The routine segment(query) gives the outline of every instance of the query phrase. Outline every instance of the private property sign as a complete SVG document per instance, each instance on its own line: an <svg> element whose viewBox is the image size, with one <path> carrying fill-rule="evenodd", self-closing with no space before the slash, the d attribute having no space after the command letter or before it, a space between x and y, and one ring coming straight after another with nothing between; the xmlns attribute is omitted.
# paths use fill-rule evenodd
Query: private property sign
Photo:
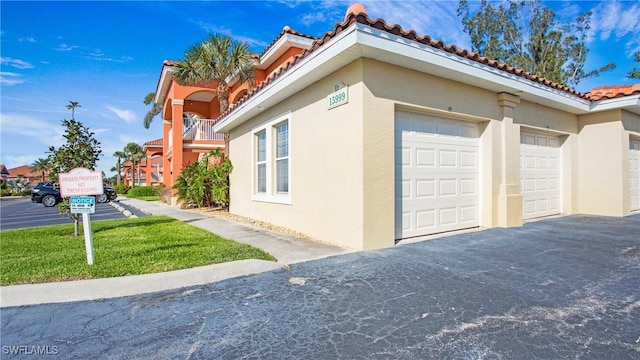
<svg viewBox="0 0 640 360"><path fill-rule="evenodd" d="M67 173L59 173L58 177L61 197L65 198L70 197L70 207L71 213L82 213L85 239L85 245L87 256L87 261L89 265L94 265L94 256L90 216L95 210L95 198L87 199L81 196L100 195L104 192L101 172L97 172L84 168L80 167L72 170Z"/></svg>
<svg viewBox="0 0 640 360"><path fill-rule="evenodd" d="M101 172L97 171L92 171L88 169L80 167L81 168L76 168L67 173L61 173L58 175L60 188L60 193L61 197L65 198L73 196L94 195L100 195L104 192Z"/></svg>

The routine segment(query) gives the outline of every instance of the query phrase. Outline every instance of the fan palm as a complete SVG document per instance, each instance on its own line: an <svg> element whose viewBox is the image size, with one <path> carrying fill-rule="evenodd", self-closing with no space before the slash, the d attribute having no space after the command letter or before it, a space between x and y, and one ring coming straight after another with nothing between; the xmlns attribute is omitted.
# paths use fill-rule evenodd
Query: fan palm
<svg viewBox="0 0 640 360"><path fill-rule="evenodd" d="M126 155L124 151L118 151L114 152L113 156L117 158L117 162L116 165L115 170L111 170L117 172L117 181L116 183L119 187L121 184L121 176L123 164L122 161L123 160L127 158L127 153Z"/></svg>
<svg viewBox="0 0 640 360"><path fill-rule="evenodd" d="M45 182L46 174L50 168L49 158L39 158L36 160L31 164L30 171L34 173L40 173L41 171L41 180Z"/></svg>
<svg viewBox="0 0 640 360"><path fill-rule="evenodd" d="M149 129L151 123L156 116L161 113L163 108L162 104L154 103L153 101L155 97L156 93L150 93L145 96L143 103L148 106L153 104L151 109L147 112L144 118L144 128Z"/></svg>
<svg viewBox="0 0 640 360"><path fill-rule="evenodd" d="M186 51L185 58L175 64L176 70L174 77L178 83L185 85L201 85L206 86L215 81L215 89L220 105L220 112L228 110L230 89L229 80L237 78L240 83L248 82L251 86L255 81L255 72L256 63L247 43L236 41L231 36L223 34L211 34L207 40L193 45Z"/></svg>
<svg viewBox="0 0 640 360"><path fill-rule="evenodd" d="M129 159L131 163L132 167L132 187L135 186L135 182L136 178L134 170L137 165L138 179L140 176L140 169L139 165L140 161L144 156L143 149L138 143L130 142L124 147L123 151L126 156L125 158Z"/></svg>
<svg viewBox="0 0 640 360"><path fill-rule="evenodd" d="M81 107L81 106L78 102L74 101L69 101L69 103L70 104L66 105L66 108L72 111L72 120L75 120L75 109Z"/></svg>

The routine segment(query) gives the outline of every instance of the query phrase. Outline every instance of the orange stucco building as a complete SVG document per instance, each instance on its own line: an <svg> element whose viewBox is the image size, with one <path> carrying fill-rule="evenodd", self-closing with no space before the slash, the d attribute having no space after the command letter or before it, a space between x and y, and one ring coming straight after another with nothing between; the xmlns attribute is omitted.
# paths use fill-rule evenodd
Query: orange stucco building
<svg viewBox="0 0 640 360"><path fill-rule="evenodd" d="M144 147L146 158L145 169L147 173L152 173L150 158L162 155L162 183L169 188L175 184L177 178L188 164L198 160L201 156L215 149L221 149L227 156L230 150L225 148L224 135L213 132L214 121L221 115L219 102L215 92L217 82L195 86L182 85L173 80L172 74L175 70L174 61L164 61L156 90L155 102L164 106L162 111L163 129L162 138L145 143ZM256 66L255 73L256 82L251 89L247 83L241 83L232 79L229 100L229 105L234 104L251 92L256 91L266 80L282 71L294 58L310 48L315 39L286 27L261 55L255 55ZM146 177L146 185L152 185L151 177Z"/></svg>

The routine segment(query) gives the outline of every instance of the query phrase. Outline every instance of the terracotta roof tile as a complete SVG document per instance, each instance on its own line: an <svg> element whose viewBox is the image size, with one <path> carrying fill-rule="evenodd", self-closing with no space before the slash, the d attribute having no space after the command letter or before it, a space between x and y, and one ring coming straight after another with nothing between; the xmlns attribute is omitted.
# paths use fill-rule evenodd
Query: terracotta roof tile
<svg viewBox="0 0 640 360"><path fill-rule="evenodd" d="M302 54L296 56L279 70L257 86L237 102L229 107L228 110L221 114L216 120L220 120L226 116L238 106L245 102L254 95L296 64L322 46L334 38L341 32L353 24L358 23L408 39L438 49L466 58L544 85L586 99L590 99L588 95L577 91L566 86L546 79L518 68L513 67L495 60L480 55L476 52L470 52L465 49L459 49L453 45L447 45L440 41L431 39L428 35L418 36L414 30L405 31L398 25L387 25L383 19L370 19L365 11L361 11L357 13L351 11L347 11L344 21L337 23L332 31L326 33L320 38L315 40L310 48L303 51Z"/></svg>
<svg viewBox="0 0 640 360"><path fill-rule="evenodd" d="M313 40L316 40L316 38L312 36L301 33L296 31L292 29L288 26L285 26L280 34L266 47L260 55L258 55L254 56L258 59L259 59L263 56L276 44L278 40L284 36L285 34L289 34L298 36L306 38Z"/></svg>
<svg viewBox="0 0 640 360"><path fill-rule="evenodd" d="M601 100L610 99L618 97L640 94L640 84L634 84L632 85L606 86L594 88L587 95L590 100L594 101Z"/></svg>
<svg viewBox="0 0 640 360"><path fill-rule="evenodd" d="M163 146L163 139L161 138L159 139L157 139L146 142L143 145L143 147L154 147Z"/></svg>

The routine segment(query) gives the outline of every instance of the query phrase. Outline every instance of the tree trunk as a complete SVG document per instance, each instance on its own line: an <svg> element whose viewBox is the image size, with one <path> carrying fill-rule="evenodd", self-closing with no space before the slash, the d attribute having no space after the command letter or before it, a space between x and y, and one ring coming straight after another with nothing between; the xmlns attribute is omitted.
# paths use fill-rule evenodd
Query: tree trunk
<svg viewBox="0 0 640 360"><path fill-rule="evenodd" d="M119 157L118 156L117 167L117 186L120 186L121 184L121 162Z"/></svg>

